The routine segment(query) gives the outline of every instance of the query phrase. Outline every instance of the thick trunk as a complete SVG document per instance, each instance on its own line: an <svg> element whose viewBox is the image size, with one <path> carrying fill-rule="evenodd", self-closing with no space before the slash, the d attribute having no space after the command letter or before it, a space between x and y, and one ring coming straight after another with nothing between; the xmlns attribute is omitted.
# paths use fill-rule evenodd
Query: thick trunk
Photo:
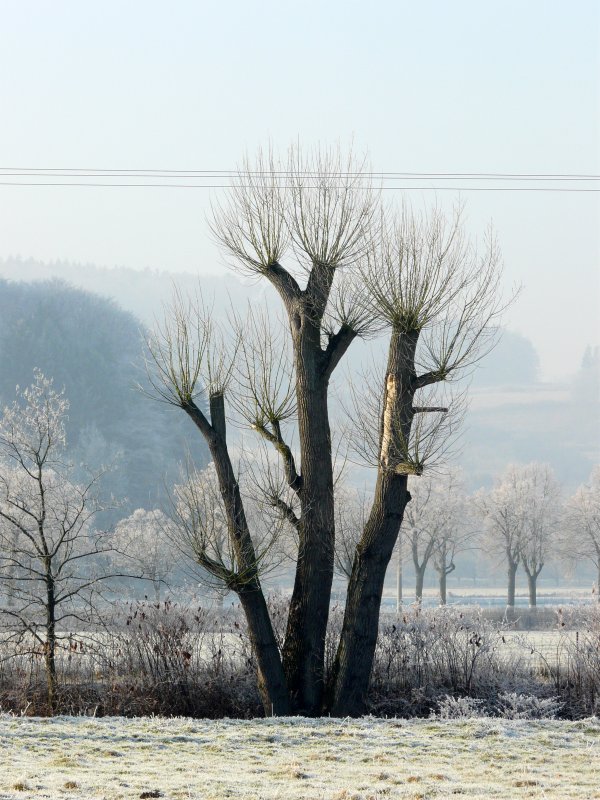
<svg viewBox="0 0 600 800"><path fill-rule="evenodd" d="M529 602L529 608L536 608L537 604L537 574L528 572L527 575L528 582Z"/></svg>
<svg viewBox="0 0 600 800"><path fill-rule="evenodd" d="M414 412L413 403L415 384L414 358L419 334L417 330L407 333L400 328L394 328L390 340L380 427L378 475L373 505L356 552L349 585L342 632L330 680L327 707L336 716L359 715L364 712L378 633L380 604L385 576L398 536L406 505L411 498L407 488L408 473L418 471L418 465L410 463L409 441Z"/></svg>
<svg viewBox="0 0 600 800"><path fill-rule="evenodd" d="M343 627L331 677L327 708L333 716L357 716L365 712L367 695L378 633L380 606L385 575L395 546L405 506L408 500L407 475L386 475L379 477L373 508L360 545L357 549L348 590Z"/></svg>
<svg viewBox="0 0 600 800"><path fill-rule="evenodd" d="M597 572L596 593L596 599L599 604L600 602L600 559L597 565Z"/></svg>
<svg viewBox="0 0 600 800"><path fill-rule="evenodd" d="M288 689L279 650L277 646L268 610L262 590L258 588L245 587L238 592L241 604L247 620L251 644L257 660L258 676L258 687L266 716L288 716L291 712Z"/></svg>
<svg viewBox="0 0 600 800"><path fill-rule="evenodd" d="M322 353L319 342L319 334L304 317L292 322L296 355L297 400L302 486L300 493L301 507L301 521L299 533L299 553L283 651L283 661L294 711L299 714L312 715L321 713L324 687L324 664L325 642L334 567L334 516L333 477L327 397L327 379L323 376L321 366ZM306 331L294 329L294 324L307 327Z"/></svg>

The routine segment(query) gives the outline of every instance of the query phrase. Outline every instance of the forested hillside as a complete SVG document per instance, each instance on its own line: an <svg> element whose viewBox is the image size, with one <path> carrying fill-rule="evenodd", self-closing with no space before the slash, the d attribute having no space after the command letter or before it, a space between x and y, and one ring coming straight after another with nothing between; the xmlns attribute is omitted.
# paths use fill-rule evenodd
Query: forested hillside
<svg viewBox="0 0 600 800"><path fill-rule="evenodd" d="M113 466L104 479L104 489L126 502L123 511L139 507L153 508L166 502L166 488L178 474L179 462L184 461L191 446L191 456L201 465L206 462L206 454L197 437L189 436L190 422L148 398L134 387L145 380L143 357L143 330L140 322L130 313L122 310L115 302L58 281L45 281L33 283L9 282L0 278L0 403L4 405L13 400L16 386L30 385L35 367L54 379L56 388L65 388L70 404L67 434L70 454L75 463L97 469L103 465Z"/></svg>

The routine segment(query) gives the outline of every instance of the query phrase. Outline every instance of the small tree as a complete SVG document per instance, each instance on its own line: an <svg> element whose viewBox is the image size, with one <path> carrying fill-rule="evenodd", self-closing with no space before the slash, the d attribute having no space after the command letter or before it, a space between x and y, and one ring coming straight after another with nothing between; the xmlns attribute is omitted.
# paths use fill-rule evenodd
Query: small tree
<svg viewBox="0 0 600 800"><path fill-rule="evenodd" d="M411 502L406 510L404 522L407 526L406 536L411 548L416 577L416 601L422 603L423 584L426 568L431 560L438 575L439 584L440 604L445 605L447 601L447 577L455 568L455 556L466 548L473 534L466 507L464 486L458 472L453 471L443 474L411 479Z"/></svg>
<svg viewBox="0 0 600 800"><path fill-rule="evenodd" d="M506 561L507 573L507 613L512 614L515 606L516 576L521 557L521 538L522 530L521 505L519 501L519 477L518 468L513 465L508 467L491 491L481 490L474 495L473 502L474 509L484 524L484 532L483 541L488 551Z"/></svg>
<svg viewBox="0 0 600 800"><path fill-rule="evenodd" d="M596 599L600 604L600 465L596 465L592 470L588 482L580 486L568 501L565 508L566 516L565 524L566 530L566 548L570 558L588 559L595 565L597 573L596 586Z"/></svg>
<svg viewBox="0 0 600 800"><path fill-rule="evenodd" d="M437 511L437 516L440 521L433 558L434 567L438 574L439 582L440 604L445 606L447 602L447 578L456 568L455 557L469 548L474 535L474 531L466 498L466 492L462 478L458 472L454 471L441 477L435 484L435 492Z"/></svg>
<svg viewBox="0 0 600 800"><path fill-rule="evenodd" d="M436 548L438 530L435 516L429 513L434 503L430 505L433 489L432 481L413 478L410 482L411 501L406 509L402 525L404 536L411 553L415 574L415 599L418 604L422 603L425 572Z"/></svg>
<svg viewBox="0 0 600 800"><path fill-rule="evenodd" d="M174 533L172 521L159 509L151 510L138 509L116 525L112 539L115 553L113 561L129 572L135 572L142 578L151 582L153 588L155 601L160 602L161 588L177 567L177 551L173 545Z"/></svg>
<svg viewBox="0 0 600 800"><path fill-rule="evenodd" d="M522 522L520 542L521 561L527 575L529 595L529 606L534 609L537 605L537 580L551 552L555 550L560 521L560 487L550 467L546 464L533 463L519 468L519 499L521 506L520 515Z"/></svg>
<svg viewBox="0 0 600 800"><path fill-rule="evenodd" d="M17 393L17 400L5 409L0 422L0 578L8 589L9 601L2 610L8 639L29 647L37 647L44 656L49 707L55 711L57 704L57 679L56 654L61 640L68 637L72 626L83 620L89 620L96 607L100 582L105 578L99 560L110 551L104 533L93 530L92 519L102 509L93 495L96 475L83 485L72 480L72 470L65 460L65 422L68 406L64 393L54 391L51 380L36 370L33 385Z"/></svg>
<svg viewBox="0 0 600 800"><path fill-rule="evenodd" d="M535 608L537 604L537 581L550 553L556 545L560 516L560 488L550 467L545 464L532 463L527 465L509 465L492 491L479 493L476 497L475 504L486 520L492 546L496 545L507 558L509 583L508 602L509 609L514 606L515 587L515 576L518 564L522 564L527 576L530 608Z"/></svg>

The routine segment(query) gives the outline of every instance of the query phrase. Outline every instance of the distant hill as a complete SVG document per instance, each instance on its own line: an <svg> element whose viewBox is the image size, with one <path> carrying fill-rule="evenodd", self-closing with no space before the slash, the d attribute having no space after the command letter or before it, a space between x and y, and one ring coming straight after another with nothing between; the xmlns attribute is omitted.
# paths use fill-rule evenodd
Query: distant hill
<svg viewBox="0 0 600 800"><path fill-rule="evenodd" d="M573 488L586 479L593 463L600 460L600 407L598 401L598 375L600 371L597 354L587 353L581 365L573 364L573 378L568 384L546 385L538 381L538 355L529 340L514 331L505 331L498 345L476 368L470 378L471 407L467 415L459 460L465 470L470 489L486 484L511 461L548 461L567 487ZM48 264L14 257L0 262L0 276L11 280L39 281L59 278L83 290L101 295L104 299L94 298L105 310L110 307L116 314L117 304L148 325L161 316L162 304L169 299L175 283L185 295L201 289L206 300L214 303L215 315L224 317L230 306L241 312L246 303L263 301L279 311L280 305L271 288L263 282L245 283L225 268L220 276L198 276L188 273L175 274L151 270L138 271L122 267L109 268L60 262ZM335 380L343 395L342 376L385 356L385 342L352 345ZM185 431L185 420L173 421L172 412L158 425L156 437L165 436L163 447L171 460L181 451L181 443L172 442L175 431ZM150 413L136 414L142 399L127 394L129 407L119 412L132 415L125 417L132 429L142 426ZM127 341L137 341L132 331L139 323L122 311L117 328L128 318ZM98 411L99 419L112 416L111 401L107 400L106 411ZM106 372L100 354L95 365L104 376ZM130 362L137 356L125 348ZM80 431L86 428L80 419ZM96 385L91 379L88 388Z"/></svg>
<svg viewBox="0 0 600 800"><path fill-rule="evenodd" d="M35 366L54 379L56 388L65 388L70 404L67 434L71 457L76 462L97 468L104 464L114 464L115 468L105 479L106 488L118 498L127 498L126 509L141 507L152 508L165 502L165 487L177 477L179 462L184 460L190 446L194 458L201 466L207 462L207 453L199 437L190 436L190 422L174 409L152 401L133 387L145 381L142 351L141 323L130 313L121 309L115 302L55 280L31 283L9 282L0 277L0 404L5 405L14 399L16 385L26 386L31 383Z"/></svg>

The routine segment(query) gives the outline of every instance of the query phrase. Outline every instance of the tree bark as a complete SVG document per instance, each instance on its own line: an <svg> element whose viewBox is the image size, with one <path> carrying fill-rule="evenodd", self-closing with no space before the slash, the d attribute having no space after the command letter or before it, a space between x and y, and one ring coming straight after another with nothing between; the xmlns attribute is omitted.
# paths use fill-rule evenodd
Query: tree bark
<svg viewBox="0 0 600 800"><path fill-rule="evenodd" d="M280 654L276 641L264 595L259 584L257 587L245 586L239 590L238 595L248 623L248 627L252 649L256 657L258 666L258 687L266 716L288 716L291 712L290 699Z"/></svg>
<svg viewBox="0 0 600 800"><path fill-rule="evenodd" d="M47 557L46 564L46 623L45 662L48 702L52 715L57 711L57 685L56 662L55 658L56 654L56 604L54 580L51 571L51 563Z"/></svg>
<svg viewBox="0 0 600 800"><path fill-rule="evenodd" d="M327 395L328 379L324 371L325 365L319 330L305 310L291 315L290 320L294 345L296 372L296 389L302 482L300 491L301 511L299 530L299 553L283 651L283 660L294 713L309 715L321 714L324 686L324 663L325 641L334 568L334 506L332 457Z"/></svg>
<svg viewBox="0 0 600 800"><path fill-rule="evenodd" d="M361 545L357 548L348 590L342 631L331 677L326 709L334 716L357 716L364 713L366 699L378 633L380 607L385 574L391 558L408 498L406 475L384 475L379 478L373 507Z"/></svg>

